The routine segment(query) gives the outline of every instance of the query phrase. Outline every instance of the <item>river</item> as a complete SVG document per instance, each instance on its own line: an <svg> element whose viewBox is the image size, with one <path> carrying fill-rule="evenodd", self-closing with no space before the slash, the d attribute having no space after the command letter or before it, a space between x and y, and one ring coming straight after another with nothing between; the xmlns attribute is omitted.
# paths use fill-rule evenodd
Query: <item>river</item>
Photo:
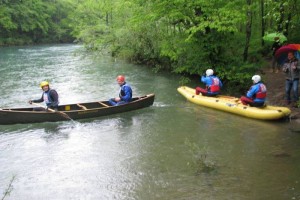
<svg viewBox="0 0 300 200"><path fill-rule="evenodd" d="M132 64L103 55L90 55L81 51L81 45L49 45L26 47L0 47L0 107L30 107L27 100L40 97L42 93L38 83L47 79L52 87L58 91L61 104L104 100L117 96L119 87L114 79L119 74L125 74L136 96L152 93L156 95L154 105L148 108L130 112L92 119L51 123L0 125L0 198L7 200L29 199L34 200L98 199L133 200L176 200L198 199L211 200L233 200L300 199L300 127L297 123L285 121L281 122L269 122L250 119L195 105L186 101L176 90L179 85L180 76L163 73L155 73L149 68ZM192 86L198 85L196 80L188 84Z"/></svg>

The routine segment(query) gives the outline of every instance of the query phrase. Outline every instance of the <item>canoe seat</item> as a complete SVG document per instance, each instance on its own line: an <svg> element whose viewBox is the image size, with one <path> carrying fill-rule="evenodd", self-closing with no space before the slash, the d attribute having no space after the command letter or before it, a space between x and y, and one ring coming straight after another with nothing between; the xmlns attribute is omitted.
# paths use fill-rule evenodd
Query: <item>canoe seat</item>
<svg viewBox="0 0 300 200"><path fill-rule="evenodd" d="M84 106L79 104L76 105L84 110L86 110L88 109Z"/></svg>
<svg viewBox="0 0 300 200"><path fill-rule="evenodd" d="M102 102L97 102L100 104L105 107L109 107L109 105L105 104Z"/></svg>

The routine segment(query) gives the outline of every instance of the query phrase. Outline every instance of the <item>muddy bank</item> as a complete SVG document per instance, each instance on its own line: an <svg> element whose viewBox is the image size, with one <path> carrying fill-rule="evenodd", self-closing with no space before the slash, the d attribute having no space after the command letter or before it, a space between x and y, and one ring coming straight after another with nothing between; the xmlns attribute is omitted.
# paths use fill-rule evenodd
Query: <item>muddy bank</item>
<svg viewBox="0 0 300 200"><path fill-rule="evenodd" d="M267 103L271 105L282 106L288 107L292 110L291 119L292 119L300 122L300 108L296 107L292 104L288 105L285 102L284 95L285 97L285 75L281 70L277 73L273 72L271 72L270 68L266 68L261 71L262 78L264 83L266 84L268 92L267 97Z"/></svg>

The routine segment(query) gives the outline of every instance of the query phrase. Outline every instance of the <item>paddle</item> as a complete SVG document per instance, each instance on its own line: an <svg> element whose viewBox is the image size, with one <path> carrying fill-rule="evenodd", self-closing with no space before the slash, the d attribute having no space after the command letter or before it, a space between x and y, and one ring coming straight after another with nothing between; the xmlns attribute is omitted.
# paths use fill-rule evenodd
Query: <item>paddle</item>
<svg viewBox="0 0 300 200"><path fill-rule="evenodd" d="M56 113L69 120L72 120L72 118L71 118L65 113L60 111L56 111L50 108L47 109L48 110L52 112ZM45 107L43 105L33 102L31 103L40 107L42 107L46 109Z"/></svg>

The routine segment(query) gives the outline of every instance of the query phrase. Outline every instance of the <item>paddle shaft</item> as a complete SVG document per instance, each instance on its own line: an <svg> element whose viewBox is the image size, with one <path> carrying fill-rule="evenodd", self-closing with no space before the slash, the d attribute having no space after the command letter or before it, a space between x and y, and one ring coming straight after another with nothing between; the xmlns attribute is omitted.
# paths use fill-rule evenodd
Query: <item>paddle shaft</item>
<svg viewBox="0 0 300 200"><path fill-rule="evenodd" d="M48 110L52 112L56 113L62 116L67 119L72 120L66 113L60 111L56 111L50 108L47 109ZM45 106L42 105L34 102L31 103L37 106L45 108L46 110Z"/></svg>

